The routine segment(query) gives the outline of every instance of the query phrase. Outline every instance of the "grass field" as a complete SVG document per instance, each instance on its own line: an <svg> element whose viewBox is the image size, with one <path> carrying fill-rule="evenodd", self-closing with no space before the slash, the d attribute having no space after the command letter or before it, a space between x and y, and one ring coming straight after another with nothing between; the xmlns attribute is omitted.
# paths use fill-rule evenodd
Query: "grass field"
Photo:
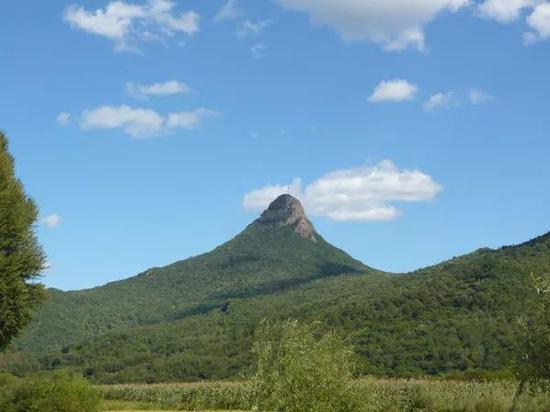
<svg viewBox="0 0 550 412"><path fill-rule="evenodd" d="M101 410L105 412L136 412L140 411L159 412L174 412L178 410L174 409L151 409L152 406L146 404L142 404L130 402L103 402ZM206 410L200 412L245 412L243 411L226 411Z"/></svg>
<svg viewBox="0 0 550 412"><path fill-rule="evenodd" d="M158 404L146 402L120 401L114 401L104 400L101 405L101 410L107 412L132 412L139 411L160 412L175 411L179 409L163 409ZM220 411L227 412L242 412L244 411L232 410L222 410ZM203 410L202 412L219 412L220 410Z"/></svg>
<svg viewBox="0 0 550 412"><path fill-rule="evenodd" d="M101 406L101 410L107 412L134 412L138 411L161 412L173 412L178 410L176 409L158 409L155 405L146 403L133 402L115 401L104 401ZM203 412L221 412L214 410L204 410ZM234 410L232 411L225 410L222 412L244 412Z"/></svg>
<svg viewBox="0 0 550 412"><path fill-rule="evenodd" d="M354 382L354 390L361 398L364 411L435 411L458 412L507 412L511 407L516 387L515 383L511 381L481 382L471 381L458 381L427 379L384 379L366 378ZM243 382L202 382L198 383L140 385L112 385L99 387L104 399L103 409L107 411L170 410L233 411L244 411L250 409L247 384ZM521 396L518 411L550 411L550 395L540 393Z"/></svg>

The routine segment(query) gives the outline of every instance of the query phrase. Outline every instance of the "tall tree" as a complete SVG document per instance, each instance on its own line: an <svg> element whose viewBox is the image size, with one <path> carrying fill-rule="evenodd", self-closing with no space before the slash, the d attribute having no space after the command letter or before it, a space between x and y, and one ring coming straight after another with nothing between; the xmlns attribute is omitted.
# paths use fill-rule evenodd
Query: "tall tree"
<svg viewBox="0 0 550 412"><path fill-rule="evenodd" d="M34 227L38 214L37 206L25 193L22 183L14 176L14 158L9 154L7 137L0 131L0 350L4 349L9 343L29 321L33 310L39 302L45 298L44 287L36 281L45 264L45 258L41 248L38 243L34 231Z"/></svg>

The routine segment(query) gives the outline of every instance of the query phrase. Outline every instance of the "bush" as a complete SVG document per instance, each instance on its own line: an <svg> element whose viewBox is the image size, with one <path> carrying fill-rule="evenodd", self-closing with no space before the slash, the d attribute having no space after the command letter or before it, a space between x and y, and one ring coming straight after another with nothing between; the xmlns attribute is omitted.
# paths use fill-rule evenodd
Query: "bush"
<svg viewBox="0 0 550 412"><path fill-rule="evenodd" d="M535 296L535 307L531 309L527 316L520 318L521 332L522 331L519 348L519 359L516 365L516 371L519 383L514 400L514 405L511 410L515 410L519 399L526 389L530 391L542 390L546 392L550 392L550 275L545 275L537 277L532 275L532 280L534 285L533 292Z"/></svg>
<svg viewBox="0 0 550 412"><path fill-rule="evenodd" d="M0 393L0 411L5 412L95 412L99 410L100 399L97 391L93 388L82 378L71 377L66 374L56 374L51 376L32 377L18 380L5 380L2 384L7 383Z"/></svg>
<svg viewBox="0 0 550 412"><path fill-rule="evenodd" d="M253 409L292 412L357 411L357 403L351 389L353 366L353 352L337 334L331 332L321 335L318 331L317 325L301 325L295 321L289 321L271 324L264 320L257 331L253 351L257 358L257 369L251 381L251 392Z"/></svg>

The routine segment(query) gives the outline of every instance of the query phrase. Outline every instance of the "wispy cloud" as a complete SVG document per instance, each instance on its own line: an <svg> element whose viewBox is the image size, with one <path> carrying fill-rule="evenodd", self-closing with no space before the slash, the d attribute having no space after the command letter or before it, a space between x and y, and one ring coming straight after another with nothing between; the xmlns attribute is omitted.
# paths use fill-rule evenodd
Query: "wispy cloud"
<svg viewBox="0 0 550 412"><path fill-rule="evenodd" d="M45 226L49 228L55 228L60 225L62 219L60 215L54 214L50 214L42 219L41 223Z"/></svg>
<svg viewBox="0 0 550 412"><path fill-rule="evenodd" d="M267 46L263 44L256 44L250 48L250 50L254 59L259 59L264 58L267 52Z"/></svg>
<svg viewBox="0 0 550 412"><path fill-rule="evenodd" d="M165 39L173 36L177 33L183 33L189 35L199 31L199 15L193 11L180 12L179 14L175 12L176 3L168 0L150 0L140 5L116 0L108 3L105 7L94 10L88 10L81 6L72 4L66 8L64 14L64 20L69 23L72 27L89 33L107 38L114 42L116 51L135 50L137 42L141 39Z"/></svg>
<svg viewBox="0 0 550 412"><path fill-rule="evenodd" d="M65 126L71 123L71 114L67 112L62 112L58 114L56 118L56 122L60 125Z"/></svg>
<svg viewBox="0 0 550 412"><path fill-rule="evenodd" d="M241 17L242 13L237 4L237 0L228 0L220 9L214 18L214 22L219 22L238 19L237 18Z"/></svg>
<svg viewBox="0 0 550 412"><path fill-rule="evenodd" d="M246 209L253 210L261 210L265 208L279 195L288 192L301 199L308 213L338 221L382 221L396 219L401 213L395 204L401 202L421 202L433 200L442 189L430 176L418 170L407 170L399 169L392 161L386 160L373 166L369 166L333 171L313 181L302 190L301 185L301 179L297 178L290 185L272 184L248 193L243 197L243 204Z"/></svg>
<svg viewBox="0 0 550 412"><path fill-rule="evenodd" d="M448 92L444 93L440 92L433 95L423 104L424 111L434 111L445 106L449 106L452 102L454 98L454 92Z"/></svg>
<svg viewBox="0 0 550 412"><path fill-rule="evenodd" d="M147 85L138 83L130 82L126 83L126 87L127 93L133 97L142 99L154 96L165 96L177 94L183 94L190 93L191 89L185 83L174 80Z"/></svg>
<svg viewBox="0 0 550 412"><path fill-rule="evenodd" d="M235 32L236 35L240 37L257 36L261 34L267 27L274 23L272 19L266 19L268 20L263 20L255 22L249 20L245 20L240 23Z"/></svg>
<svg viewBox="0 0 550 412"><path fill-rule="evenodd" d="M469 99L472 104L476 105L480 105L489 103L495 100L495 97L484 91L479 89L471 89L469 92Z"/></svg>

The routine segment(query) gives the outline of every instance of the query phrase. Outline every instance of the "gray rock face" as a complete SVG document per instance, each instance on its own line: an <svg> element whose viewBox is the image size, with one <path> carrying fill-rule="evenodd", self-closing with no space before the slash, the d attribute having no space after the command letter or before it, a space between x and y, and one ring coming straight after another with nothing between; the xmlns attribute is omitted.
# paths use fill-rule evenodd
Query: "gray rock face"
<svg viewBox="0 0 550 412"><path fill-rule="evenodd" d="M303 208L298 199L288 194L284 194L275 199L263 213L256 223L264 225L277 226L291 226L297 234L316 243L317 241L316 232L313 226L306 216Z"/></svg>

